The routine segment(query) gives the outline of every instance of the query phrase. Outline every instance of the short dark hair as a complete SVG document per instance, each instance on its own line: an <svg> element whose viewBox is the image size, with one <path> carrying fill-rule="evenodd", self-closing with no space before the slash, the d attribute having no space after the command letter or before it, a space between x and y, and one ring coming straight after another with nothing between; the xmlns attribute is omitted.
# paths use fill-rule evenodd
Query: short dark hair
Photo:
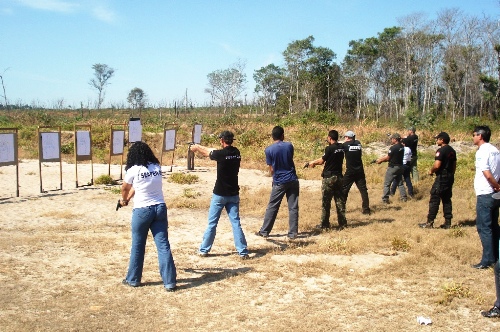
<svg viewBox="0 0 500 332"><path fill-rule="evenodd" d="M219 138L224 140L223 141L227 144L230 145L233 143L234 139L234 134L230 131L226 131L228 130L224 131L219 134Z"/></svg>
<svg viewBox="0 0 500 332"><path fill-rule="evenodd" d="M485 142L489 142L491 137L491 129L487 126L477 126L474 128L474 132L478 134L481 134L482 138Z"/></svg>
<svg viewBox="0 0 500 332"><path fill-rule="evenodd" d="M328 134L329 137L333 140L338 141L339 135L338 131L334 130L330 130Z"/></svg>
<svg viewBox="0 0 500 332"><path fill-rule="evenodd" d="M275 126L272 131L272 138L275 140L279 140L283 139L284 135L284 129L280 126Z"/></svg>

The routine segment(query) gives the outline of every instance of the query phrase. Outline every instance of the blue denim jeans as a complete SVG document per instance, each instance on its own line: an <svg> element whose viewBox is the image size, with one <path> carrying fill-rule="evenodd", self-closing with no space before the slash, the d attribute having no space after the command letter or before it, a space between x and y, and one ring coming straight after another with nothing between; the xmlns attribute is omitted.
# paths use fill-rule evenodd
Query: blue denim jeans
<svg viewBox="0 0 500 332"><path fill-rule="evenodd" d="M208 226L204 234L202 243L201 243L199 251L203 253L208 253L211 249L215 238L217 225L221 215L222 210L225 208L232 227L234 241L236 249L240 256L243 256L248 254L247 244L246 239L241 226L239 212L239 195L231 196L221 196L213 194L208 214Z"/></svg>
<svg viewBox="0 0 500 332"><path fill-rule="evenodd" d="M299 181L297 180L277 185L273 184L268 205L265 214L263 224L259 232L264 235L269 235L274 225L282 199L286 195L289 213L289 224L288 237L296 237L298 233L298 225L299 209L298 205L299 189Z"/></svg>
<svg viewBox="0 0 500 332"><path fill-rule="evenodd" d="M156 246L158 254L159 270L161 277L166 288L172 288L176 286L176 270L168 238L168 227L167 206L163 203L142 208L133 209L131 225L132 233L132 242L129 266L126 281L133 286L139 286L142 276L146 242L149 230L151 230Z"/></svg>
<svg viewBox="0 0 500 332"><path fill-rule="evenodd" d="M492 196L492 194L486 194L477 196L476 213L476 227L482 244L483 250L482 258L480 263L483 265L490 265L494 263L498 260L499 250L499 241L500 231L498 221L500 200L495 200Z"/></svg>
<svg viewBox="0 0 500 332"><path fill-rule="evenodd" d="M496 296L496 300L494 305L500 308L500 261L498 261L495 266L494 269L495 282Z"/></svg>

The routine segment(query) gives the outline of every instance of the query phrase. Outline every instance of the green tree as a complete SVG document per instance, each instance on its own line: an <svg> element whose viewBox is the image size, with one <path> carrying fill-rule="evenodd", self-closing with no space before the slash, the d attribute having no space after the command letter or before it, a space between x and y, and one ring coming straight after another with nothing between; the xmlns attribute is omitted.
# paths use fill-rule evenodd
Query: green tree
<svg viewBox="0 0 500 332"><path fill-rule="evenodd" d="M230 67L230 68L219 70L212 72L207 75L208 81L208 86L205 90L205 92L210 94L214 102L218 102L224 109L224 114L226 113L227 109L233 107L237 101L238 96L244 91L246 80L246 74L242 71L244 71L245 64L240 61Z"/></svg>
<svg viewBox="0 0 500 332"><path fill-rule="evenodd" d="M259 99L264 111L267 112L270 106L276 106L276 102L279 96L283 94L283 90L285 87L284 83L286 79L284 69L281 68L273 64L270 64L265 67L261 67L260 69L254 71L253 77L256 83L255 92L261 95Z"/></svg>
<svg viewBox="0 0 500 332"><path fill-rule="evenodd" d="M109 67L105 64L95 64L91 67L94 71L94 77L89 81L89 85L94 88L98 91L97 109L100 109L102 104L104 100L105 93L104 88L111 83L107 82L114 74L114 69Z"/></svg>
<svg viewBox="0 0 500 332"><path fill-rule="evenodd" d="M130 104L133 110L138 109L139 109L139 114L143 113L142 112L143 107L144 108L147 101L146 95L144 91L141 89L136 87L130 91L127 98L128 103Z"/></svg>

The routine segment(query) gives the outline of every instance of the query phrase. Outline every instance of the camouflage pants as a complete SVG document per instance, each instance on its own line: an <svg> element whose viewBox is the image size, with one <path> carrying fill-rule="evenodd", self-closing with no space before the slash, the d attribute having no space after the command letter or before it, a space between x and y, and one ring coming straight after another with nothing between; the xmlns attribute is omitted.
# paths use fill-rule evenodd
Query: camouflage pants
<svg viewBox="0 0 500 332"><path fill-rule="evenodd" d="M336 207L337 214L337 218L339 226L345 226L347 222L345 215L345 202L343 194L342 177L340 176L331 176L333 177L323 178L322 185L322 209L321 224L326 227L330 225L329 218L330 220L330 214L332 198L334 199Z"/></svg>

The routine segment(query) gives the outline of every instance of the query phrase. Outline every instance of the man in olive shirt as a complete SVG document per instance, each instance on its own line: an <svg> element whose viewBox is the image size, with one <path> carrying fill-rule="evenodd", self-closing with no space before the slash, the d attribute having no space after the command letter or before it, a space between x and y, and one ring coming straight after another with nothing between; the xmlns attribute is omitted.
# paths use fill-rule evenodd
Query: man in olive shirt
<svg viewBox="0 0 500 332"><path fill-rule="evenodd" d="M335 129L328 132L327 141L329 144L325 149L323 156L313 161L308 162L306 166L314 168L317 165L325 164L322 174L322 210L321 223L315 228L326 229L330 228L330 220L329 222L332 197L334 199L336 207L339 230L341 230L347 226L347 223L345 215L345 200L343 196L342 175L342 169L344 158L344 149L342 144L338 143L339 134Z"/></svg>

